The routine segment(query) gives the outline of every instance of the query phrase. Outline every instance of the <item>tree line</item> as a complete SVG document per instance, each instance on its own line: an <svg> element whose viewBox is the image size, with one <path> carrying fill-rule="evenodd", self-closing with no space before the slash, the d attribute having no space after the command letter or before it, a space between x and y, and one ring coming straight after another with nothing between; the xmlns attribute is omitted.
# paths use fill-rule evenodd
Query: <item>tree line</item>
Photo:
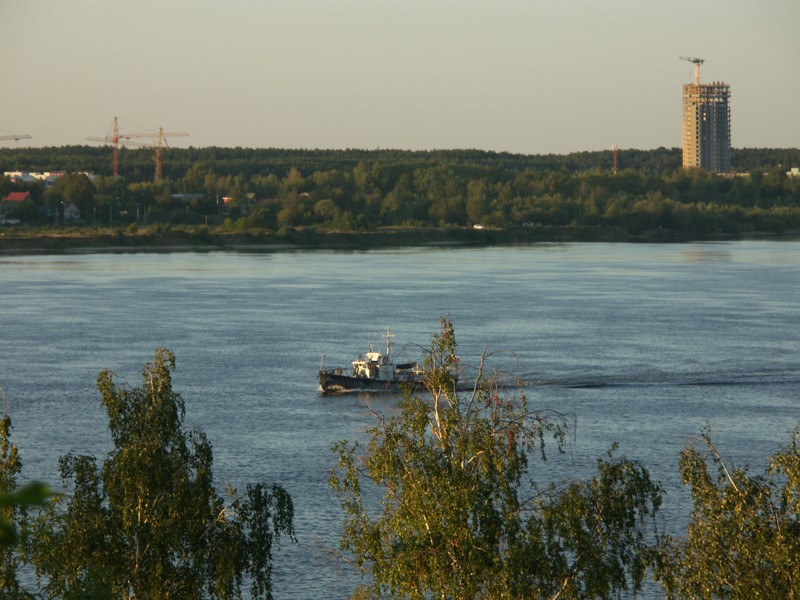
<svg viewBox="0 0 800 600"><path fill-rule="evenodd" d="M426 397L405 393L397 414L377 415L363 442L344 440L334 445L330 487L341 503L344 517L339 557L358 567L364 579L353 591L353 598L555 598L576 599L627 597L640 591L647 578L655 579L669 598L800 598L800 427L786 446L772 455L763 475L749 475L746 469L729 469L707 430L682 452L679 468L684 483L691 488L693 508L685 535L675 537L659 532L662 489L641 462L624 457L613 444L589 478L548 482L537 479L536 463L563 449L569 424L563 416L532 405L522 392L508 395L500 391L482 356L472 392L457 390L457 345L453 324L444 319L425 353ZM104 370L97 380L114 447L100 466L94 456L64 455L59 465L67 491L47 497L22 495L15 484L22 467L18 451L9 441L10 419L6 414L0 424L0 532L0 588L4 598L94 598L207 598L272 597L272 552L281 535L294 542L292 499L280 485L257 484L223 498L213 486L211 445L202 432L183 430L184 402L171 385L175 356L162 347L144 368L140 388L117 383L113 374ZM20 583L18 570L27 564L35 569L39 588L35 594Z"/></svg>
<svg viewBox="0 0 800 600"><path fill-rule="evenodd" d="M404 164L416 168L446 164L485 167L495 171L521 171L525 170L577 172L596 170L613 170L613 154L611 150L574 152L567 154L532 155L478 150L445 150L411 151L395 149L297 149L222 147L168 148L164 162L164 175L176 180L184 176L194 164L203 164L211 171L220 175L240 175L247 178L271 172L282 178L293 166L308 174L318 171L353 169L358 163ZM4 171L64 171L71 172L88 171L105 176L112 176L112 154L110 146L91 146L84 145L38 148L0 148L0 165ZM732 170L736 172L769 171L775 168L786 170L800 165L800 148L733 148L732 153ZM653 150L623 149L618 152L618 168L657 174L673 171L681 167L681 149L661 147ZM119 150L119 174L127 182L151 181L154 175L153 152L149 149L123 148Z"/></svg>
<svg viewBox="0 0 800 600"><path fill-rule="evenodd" d="M693 236L754 231L780 232L800 227L800 177L786 176L790 167L800 164L800 149L734 149L735 173L722 175L680 168L680 149L622 152L619 172L613 173L611 151L533 156L479 151L299 150L224 148L171 149L167 155L166 177L153 182L152 156L145 150L121 150L121 176L110 176L110 149L82 146L58 148L0 150L0 162L7 171L70 171L49 188L40 183L0 182L0 197L11 191L30 191L31 200L17 207L15 217L28 225L64 225L66 205L74 204L80 211L82 225L113 226L167 224L204 225L230 230L259 230L277 232L298 229L370 231L383 227L548 227L619 228L632 234L661 229ZM84 171L95 173L94 177L79 174Z"/></svg>

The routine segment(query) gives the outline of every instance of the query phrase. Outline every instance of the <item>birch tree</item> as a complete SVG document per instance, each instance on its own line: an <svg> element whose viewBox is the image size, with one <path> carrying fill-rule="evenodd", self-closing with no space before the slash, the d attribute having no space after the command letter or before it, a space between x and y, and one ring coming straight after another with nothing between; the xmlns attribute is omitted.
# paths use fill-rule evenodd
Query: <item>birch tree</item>
<svg viewBox="0 0 800 600"><path fill-rule="evenodd" d="M184 401L172 388L171 374L175 367L175 356L167 350L158 348L153 362L144 365L141 388L117 384L111 371L103 371L97 380L102 403L108 415L113 449L100 466L93 456L66 455L59 460L63 481L72 488L71 494L61 496L39 523L33 557L46 594L62 598L118 598L155 599L235 598L249 587L253 598L272 598L271 560L273 545L283 534L293 539L293 505L289 495L280 485L254 484L238 495L234 489L228 502L216 492L212 479L212 447L203 432L183 430Z"/></svg>
<svg viewBox="0 0 800 600"><path fill-rule="evenodd" d="M378 424L368 430L366 443L341 441L332 448L338 460L329 482L341 501L345 516L341 549L361 570L365 579L353 596L372 598L616 598L640 589L652 556L653 519L661 503L660 486L652 482L646 469L635 462L610 455L598 461L598 472L587 481L573 479L564 483L535 482L534 463L546 459L546 446L554 443L556 451L562 449L567 421L556 413L535 409L523 393L505 396L494 378L483 375L484 360L473 389L465 393L457 388L455 374L457 345L452 324L444 319L425 357L428 397L416 397L406 393L399 416L375 415Z"/></svg>
<svg viewBox="0 0 800 600"><path fill-rule="evenodd" d="M709 430L703 432L697 444L689 446L681 453L680 470L684 484L691 487L693 508L685 536L664 538L658 575L670 598L714 598L737 599L770 598L800 599L800 452L798 448L800 429L796 429L790 443L770 457L764 474L751 475L746 467L735 468L724 460L712 441Z"/></svg>

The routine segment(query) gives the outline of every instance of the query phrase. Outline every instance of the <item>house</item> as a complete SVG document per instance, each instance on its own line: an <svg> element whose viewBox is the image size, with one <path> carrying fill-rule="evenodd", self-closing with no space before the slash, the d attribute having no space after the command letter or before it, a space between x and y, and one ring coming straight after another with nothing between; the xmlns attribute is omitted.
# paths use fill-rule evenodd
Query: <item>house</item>
<svg viewBox="0 0 800 600"><path fill-rule="evenodd" d="M11 171L7 171L2 175L10 179L12 183L30 183L39 181L43 183L45 188L51 187L61 178L67 174L67 171L44 172L33 172ZM76 172L76 174L82 174L89 178L90 181L94 181L95 176L92 172Z"/></svg>
<svg viewBox="0 0 800 600"><path fill-rule="evenodd" d="M11 216L22 203L31 199L30 192L11 192L4 198L0 202L0 223L7 224L15 224L19 223L19 219L12 219Z"/></svg>
<svg viewBox="0 0 800 600"><path fill-rule="evenodd" d="M13 183L32 183L38 180L35 175L26 172L16 171L12 172L4 172L4 177L7 177Z"/></svg>
<svg viewBox="0 0 800 600"><path fill-rule="evenodd" d="M49 172L43 174L44 176L43 180L45 188L49 188L53 186L60 179L67 173L65 172Z"/></svg>
<svg viewBox="0 0 800 600"><path fill-rule="evenodd" d="M81 216L78 207L73 203L71 203L64 208L64 223L79 220Z"/></svg>
<svg viewBox="0 0 800 600"><path fill-rule="evenodd" d="M201 200L205 198L206 194L200 193L173 193L171 198L175 201L180 202L186 204L194 201L195 202Z"/></svg>
<svg viewBox="0 0 800 600"><path fill-rule="evenodd" d="M21 202L32 199L29 191L22 192L11 192L6 196L4 200L14 202Z"/></svg>

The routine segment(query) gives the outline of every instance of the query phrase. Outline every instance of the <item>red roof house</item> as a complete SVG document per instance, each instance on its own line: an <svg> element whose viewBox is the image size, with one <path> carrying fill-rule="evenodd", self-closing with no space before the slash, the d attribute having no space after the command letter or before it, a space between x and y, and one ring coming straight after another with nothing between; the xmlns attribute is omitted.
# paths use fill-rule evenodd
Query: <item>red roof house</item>
<svg viewBox="0 0 800 600"><path fill-rule="evenodd" d="M24 192L11 192L6 196L4 200L11 202L21 202L26 200L30 200L31 196L30 197L30 192L26 191Z"/></svg>
<svg viewBox="0 0 800 600"><path fill-rule="evenodd" d="M22 203L23 202L30 199L30 192L11 192L4 198L0 199L0 223L5 224L14 224L20 222L16 219L10 218L11 216Z"/></svg>

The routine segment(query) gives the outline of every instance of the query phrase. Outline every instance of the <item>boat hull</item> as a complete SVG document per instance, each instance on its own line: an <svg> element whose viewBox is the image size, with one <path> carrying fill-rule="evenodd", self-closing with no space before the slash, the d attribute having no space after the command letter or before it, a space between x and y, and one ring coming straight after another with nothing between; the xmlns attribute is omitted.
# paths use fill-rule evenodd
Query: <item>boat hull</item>
<svg viewBox="0 0 800 600"><path fill-rule="evenodd" d="M321 391L325 393L376 392L398 393L403 391L410 386L413 391L424 387L424 383L421 379L409 378L378 379L354 376L336 372L337 370L320 371L318 375Z"/></svg>

